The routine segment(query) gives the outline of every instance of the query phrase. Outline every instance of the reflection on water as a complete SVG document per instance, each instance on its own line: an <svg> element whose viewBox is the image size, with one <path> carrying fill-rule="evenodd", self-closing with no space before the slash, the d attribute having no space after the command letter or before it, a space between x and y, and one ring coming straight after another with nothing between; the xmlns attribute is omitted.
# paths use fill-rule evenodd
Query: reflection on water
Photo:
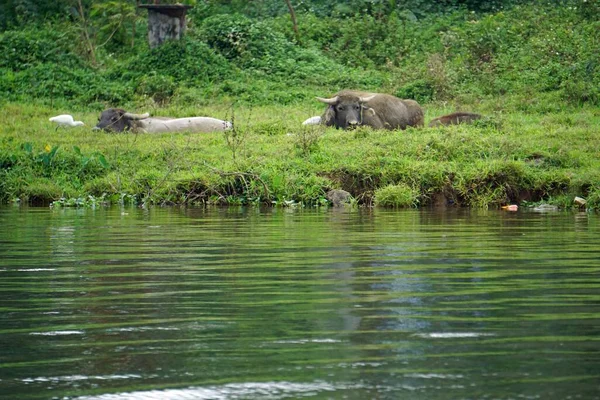
<svg viewBox="0 0 600 400"><path fill-rule="evenodd" d="M595 399L600 399L600 222L595 214L474 211L458 210L432 211L157 208L80 210L0 207L0 399L283 399L287 398L342 399Z"/></svg>
<svg viewBox="0 0 600 400"><path fill-rule="evenodd" d="M139 392L132 392L117 394L108 394L96 396L89 396L79 397L78 400L165 400L193 399L198 400L224 400L247 399L274 399L312 397L317 393L326 392L330 393L351 388L347 385L337 387L329 383L316 381L311 383L273 382L252 382L236 384L227 384L220 386L210 386L202 388L197 387L182 389L155 390Z"/></svg>

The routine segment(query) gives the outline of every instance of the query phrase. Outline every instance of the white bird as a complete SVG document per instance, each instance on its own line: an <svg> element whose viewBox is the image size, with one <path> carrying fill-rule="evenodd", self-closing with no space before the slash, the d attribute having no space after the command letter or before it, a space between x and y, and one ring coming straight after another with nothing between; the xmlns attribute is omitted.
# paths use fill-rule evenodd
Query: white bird
<svg viewBox="0 0 600 400"><path fill-rule="evenodd" d="M58 128L62 126L65 127L69 127L82 126L85 124L81 121L74 121L74 119L71 115L65 114L61 115L49 118L49 121L57 123L57 126L56 130L58 130Z"/></svg>
<svg viewBox="0 0 600 400"><path fill-rule="evenodd" d="M302 125L319 125L321 122L321 117L319 116L316 116L309 118L302 123Z"/></svg>

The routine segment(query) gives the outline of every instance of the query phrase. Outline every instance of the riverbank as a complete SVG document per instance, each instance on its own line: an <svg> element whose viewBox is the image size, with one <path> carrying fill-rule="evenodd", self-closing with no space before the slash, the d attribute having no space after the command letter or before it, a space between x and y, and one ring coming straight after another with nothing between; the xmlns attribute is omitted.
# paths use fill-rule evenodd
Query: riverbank
<svg viewBox="0 0 600 400"><path fill-rule="evenodd" d="M97 122L98 112L70 112L86 123L84 127L56 130L47 118L70 111L39 104L6 103L0 106L4 120L0 132L0 199L3 203L16 202L57 206L107 204L265 204L275 206L329 206L326 194L330 189L342 189L353 195L352 203L360 206L415 207L437 206L486 207L543 202L566 208L575 207L574 196L585 198L589 209L597 209L600 203L600 113L596 107L570 108L549 113L505 112L504 100L479 104L479 111L489 117L475 125L389 131L362 129L350 132L320 127L302 127L301 122L310 116L319 114L322 106L310 103L283 106L241 107L233 109L226 104L200 108L167 108L154 110L152 114L176 116L207 115L235 121L236 129L225 134L109 134L90 130ZM456 109L433 104L426 105L426 121Z"/></svg>

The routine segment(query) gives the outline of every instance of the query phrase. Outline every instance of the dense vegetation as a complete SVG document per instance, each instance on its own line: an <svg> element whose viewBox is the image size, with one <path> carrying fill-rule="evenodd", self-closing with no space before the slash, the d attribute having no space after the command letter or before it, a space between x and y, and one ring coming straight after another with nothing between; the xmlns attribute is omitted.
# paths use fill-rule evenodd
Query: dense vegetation
<svg viewBox="0 0 600 400"><path fill-rule="evenodd" d="M585 196L591 209L600 206L600 164L597 159L600 130L600 7L597 2L578 0L558 2L448 0L437 2L410 0L292 1L298 25L294 26L285 1L198 0L188 15L187 38L151 50L146 43L146 19L133 1L49 1L11 0L0 6L0 110L7 117L0 131L0 200L82 203L99 199L151 203L230 203L325 204L325 192L333 187L348 190L360 203L402 206L445 202L483 207L523 201L546 201L568 207L574 196ZM344 87L391 93L423 103L428 119L459 109L477 110L489 117L474 126L392 132L360 130L353 133L301 128L300 121L322 111L314 96L328 96ZM173 116L208 115L236 120L236 130L226 135L134 137L82 131L54 131L47 118L58 113L78 113L91 126L99 112L110 105Z"/></svg>

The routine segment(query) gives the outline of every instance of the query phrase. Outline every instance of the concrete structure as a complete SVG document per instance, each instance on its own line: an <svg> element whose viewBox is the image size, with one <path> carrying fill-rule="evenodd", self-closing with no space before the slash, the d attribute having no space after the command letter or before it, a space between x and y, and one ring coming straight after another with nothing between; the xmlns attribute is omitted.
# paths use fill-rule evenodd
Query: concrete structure
<svg viewBox="0 0 600 400"><path fill-rule="evenodd" d="M187 10L193 6L177 4L173 5L143 4L138 6L148 10L148 38L150 47L155 48L167 40L179 40L185 34L186 22L185 18Z"/></svg>

